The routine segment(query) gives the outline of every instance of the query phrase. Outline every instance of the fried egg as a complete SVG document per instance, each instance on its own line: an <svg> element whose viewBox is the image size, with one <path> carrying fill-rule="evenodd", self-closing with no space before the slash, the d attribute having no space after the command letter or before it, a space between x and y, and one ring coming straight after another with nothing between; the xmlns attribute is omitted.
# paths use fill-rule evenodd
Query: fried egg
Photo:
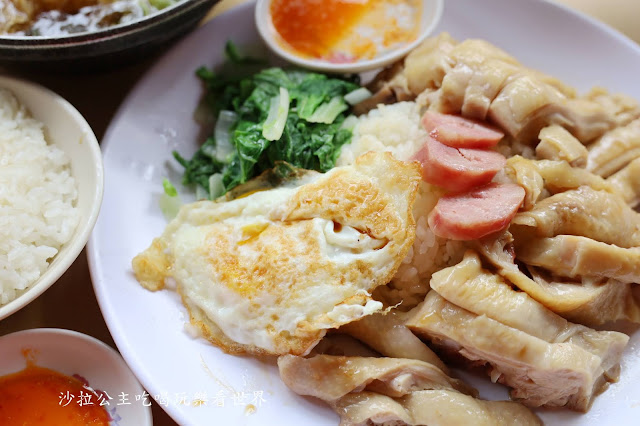
<svg viewBox="0 0 640 426"><path fill-rule="evenodd" d="M419 165L395 160L390 153L370 153L359 157L353 165L335 168L325 174L309 173L294 183L224 202L201 201L185 205L151 246L133 259L132 266L137 279L146 289L155 290L163 288L168 279L173 279L194 324L208 340L230 353L248 353L257 355L306 354L317 344L327 331L381 310L383 305L370 296L374 289L389 282L414 241L415 225L411 211L420 179Z"/></svg>

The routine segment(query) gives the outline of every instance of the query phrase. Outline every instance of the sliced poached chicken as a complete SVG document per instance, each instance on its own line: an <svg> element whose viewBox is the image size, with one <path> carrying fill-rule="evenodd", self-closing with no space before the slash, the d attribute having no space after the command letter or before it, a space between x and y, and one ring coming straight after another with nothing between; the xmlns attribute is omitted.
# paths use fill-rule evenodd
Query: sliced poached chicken
<svg viewBox="0 0 640 426"><path fill-rule="evenodd" d="M430 284L434 290L428 294L423 304L414 310L406 325L420 336L425 337L445 349L454 352L476 365L486 364L493 379L512 387L511 397L529 406L561 406L580 411L586 411L597 394L611 381L616 381L619 374L619 358L629 338L624 334L610 331L597 331L568 322L529 297L526 293L516 291L500 277L482 269L477 253L469 252L460 264L435 273Z"/></svg>

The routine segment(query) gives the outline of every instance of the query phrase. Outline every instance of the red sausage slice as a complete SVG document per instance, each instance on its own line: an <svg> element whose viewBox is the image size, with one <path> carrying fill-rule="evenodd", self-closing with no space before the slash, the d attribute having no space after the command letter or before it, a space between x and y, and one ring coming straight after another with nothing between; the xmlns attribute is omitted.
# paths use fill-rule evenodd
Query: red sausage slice
<svg viewBox="0 0 640 426"><path fill-rule="evenodd" d="M492 183L465 193L445 195L440 199L428 217L428 223L435 235L454 240L473 240L503 230L508 226L522 204L525 194L525 189L515 184L505 184Z"/></svg>
<svg viewBox="0 0 640 426"><path fill-rule="evenodd" d="M445 145L456 148L489 148L494 146L504 137L504 133L499 130L480 122L464 118L459 116L427 111L422 118L422 124L432 137Z"/></svg>
<svg viewBox="0 0 640 426"><path fill-rule="evenodd" d="M428 136L422 149L412 157L422 163L423 180L455 192L465 191L474 187L483 185L491 181L497 172L504 167L506 160L504 156L496 152L488 150L456 148L449 147Z"/></svg>

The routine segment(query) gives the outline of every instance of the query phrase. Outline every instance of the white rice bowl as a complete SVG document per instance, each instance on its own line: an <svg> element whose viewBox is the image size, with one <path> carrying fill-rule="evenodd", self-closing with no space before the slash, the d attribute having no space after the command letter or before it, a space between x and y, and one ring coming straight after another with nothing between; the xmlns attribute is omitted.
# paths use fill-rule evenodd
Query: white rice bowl
<svg viewBox="0 0 640 426"><path fill-rule="evenodd" d="M434 235L427 222L428 215L443 193L441 189L422 181L414 206L413 212L416 223L416 238L413 245L390 284L377 289L375 296L382 299L390 305L400 304L399 309L407 310L415 306L423 300L429 289L429 281L433 273L443 268L458 263L462 258L465 247L463 242L448 240ZM389 105L381 105L360 117L354 129L351 143L343 147L337 162L338 166L352 164L358 156L369 151L388 151L401 161L410 161L413 156L422 146L427 133L421 125L421 110L419 105L414 102L401 102Z"/></svg>
<svg viewBox="0 0 640 426"><path fill-rule="evenodd" d="M79 210L76 206L78 195L77 185L71 173L70 160L62 150L46 143L44 125L33 118L8 89L0 89L0 306L7 304L23 293L39 279L63 245L69 242L73 236L80 220Z"/></svg>

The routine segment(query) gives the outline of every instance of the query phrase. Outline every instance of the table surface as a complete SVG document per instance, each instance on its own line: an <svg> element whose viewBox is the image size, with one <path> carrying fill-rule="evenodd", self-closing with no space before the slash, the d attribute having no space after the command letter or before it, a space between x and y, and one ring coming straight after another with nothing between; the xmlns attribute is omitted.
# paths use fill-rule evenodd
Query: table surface
<svg viewBox="0 0 640 426"><path fill-rule="evenodd" d="M70 329L91 335L114 347L115 345L101 314L91 283L86 254L84 250L71 267L52 287L26 307L0 322L0 336L19 330L43 327L52 327ZM129 91L158 57L150 57L141 62L110 71L87 74L70 75L35 72L21 72L19 77L39 83L55 91L72 103L89 122L99 140L103 137L111 119ZM561 2L598 18L621 31L636 42L640 42L640 28L635 21L635 17L640 16L640 1L633 0L561 0ZM247 0L221 0L204 19L205 21ZM154 404L153 408L154 426L164 426L176 424L164 411ZM96 80L102 81L100 87L96 88Z"/></svg>

